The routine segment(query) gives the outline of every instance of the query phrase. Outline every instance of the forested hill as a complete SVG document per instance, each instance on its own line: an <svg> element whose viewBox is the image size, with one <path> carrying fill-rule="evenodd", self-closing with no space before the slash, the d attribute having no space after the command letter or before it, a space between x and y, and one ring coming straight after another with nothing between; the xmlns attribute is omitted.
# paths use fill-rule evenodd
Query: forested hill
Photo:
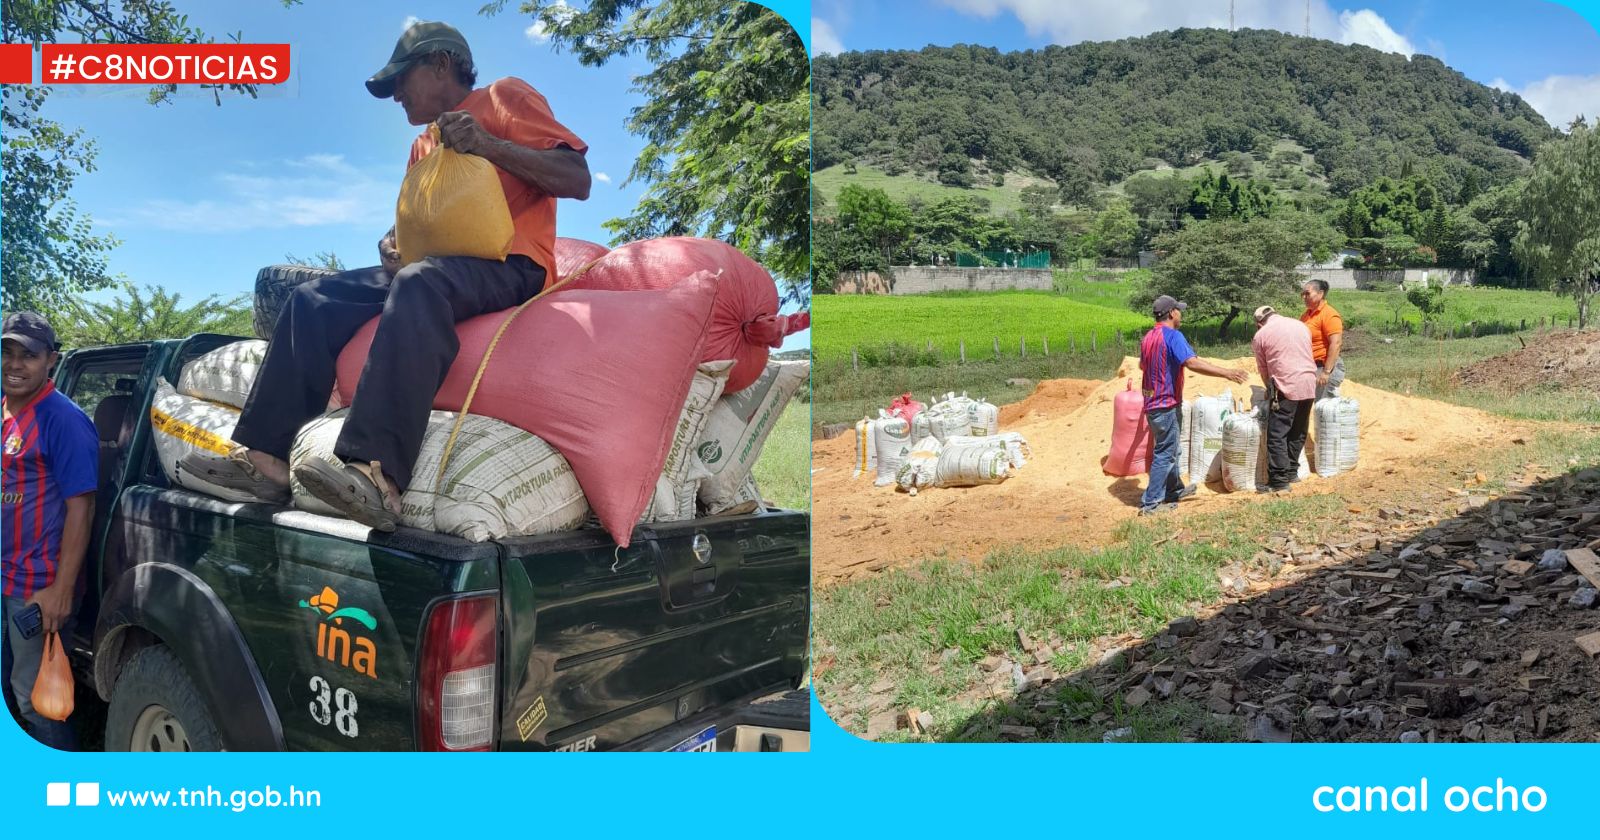
<svg viewBox="0 0 1600 840"><path fill-rule="evenodd" d="M1163 163L1181 167L1231 151L1259 151L1285 137L1308 148L1336 196L1383 176L1416 170L1452 194L1467 177L1486 188L1522 175L1536 145L1557 136L1540 115L1518 97L1472 81L1430 56L1412 58L1271 31L1205 29L1161 32L1146 37L1009 53L978 46L929 47L919 51L869 51L817 57L814 62L814 152L816 169L851 161L938 175L949 184L971 178L973 160L990 173L1025 171L1051 178L1066 191L1112 182Z"/></svg>

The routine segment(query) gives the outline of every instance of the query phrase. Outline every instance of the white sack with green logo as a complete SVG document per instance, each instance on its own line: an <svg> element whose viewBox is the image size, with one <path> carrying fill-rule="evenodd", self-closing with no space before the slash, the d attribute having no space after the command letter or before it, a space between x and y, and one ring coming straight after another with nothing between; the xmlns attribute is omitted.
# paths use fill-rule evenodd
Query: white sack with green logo
<svg viewBox="0 0 1600 840"><path fill-rule="evenodd" d="M645 522L688 520L695 518L697 497L700 481L711 474L696 452L713 410L725 387L734 359L702 363L698 366L676 425L662 475L666 486L658 482L658 488L641 519Z"/></svg>
<svg viewBox="0 0 1600 840"><path fill-rule="evenodd" d="M804 361L790 362L770 362L761 376L749 387L717 400L695 453L710 475L700 482L698 497L708 510L728 507L752 471L764 444L785 408L796 393L808 383L811 363Z"/></svg>

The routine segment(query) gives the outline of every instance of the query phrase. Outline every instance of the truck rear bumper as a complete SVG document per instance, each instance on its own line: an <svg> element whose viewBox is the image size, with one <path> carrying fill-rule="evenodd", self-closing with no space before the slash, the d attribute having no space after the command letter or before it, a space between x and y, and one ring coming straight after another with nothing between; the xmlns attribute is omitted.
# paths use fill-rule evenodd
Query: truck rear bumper
<svg viewBox="0 0 1600 840"><path fill-rule="evenodd" d="M811 697L808 688L755 696L733 705L710 710L620 746L619 751L663 751L686 750L728 752L809 752L809 716Z"/></svg>

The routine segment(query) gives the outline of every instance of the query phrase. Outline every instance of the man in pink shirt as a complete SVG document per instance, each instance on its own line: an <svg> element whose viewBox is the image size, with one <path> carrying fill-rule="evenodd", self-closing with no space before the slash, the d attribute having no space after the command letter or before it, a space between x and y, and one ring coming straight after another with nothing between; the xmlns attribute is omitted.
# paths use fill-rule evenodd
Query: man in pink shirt
<svg viewBox="0 0 1600 840"><path fill-rule="evenodd" d="M1297 465L1305 444L1317 383L1317 368L1313 359L1310 332L1306 325L1297 320L1278 315L1271 306L1262 306L1253 313L1258 329L1252 341L1252 347L1260 376L1267 389L1270 412L1267 431L1268 466L1268 485L1261 492L1285 493L1293 481L1297 480Z"/></svg>

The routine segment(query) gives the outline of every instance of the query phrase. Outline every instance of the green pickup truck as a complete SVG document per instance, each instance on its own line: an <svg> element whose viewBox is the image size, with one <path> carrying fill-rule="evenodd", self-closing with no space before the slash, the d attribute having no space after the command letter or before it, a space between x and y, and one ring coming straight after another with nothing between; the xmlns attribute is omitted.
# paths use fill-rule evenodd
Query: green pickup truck
<svg viewBox="0 0 1600 840"><path fill-rule="evenodd" d="M201 334L187 339L84 349L66 355L56 373L57 387L89 412L100 435L100 484L81 604L68 644L78 677L108 703L105 746L110 750L805 750L809 743L809 698L805 688L809 602L809 516L803 512L775 511L638 526L629 549L620 549L599 529L480 543L404 527L387 535L351 522L272 505L229 503L175 486L164 476L152 439L150 409L158 376L176 382L184 363L238 338Z"/></svg>

